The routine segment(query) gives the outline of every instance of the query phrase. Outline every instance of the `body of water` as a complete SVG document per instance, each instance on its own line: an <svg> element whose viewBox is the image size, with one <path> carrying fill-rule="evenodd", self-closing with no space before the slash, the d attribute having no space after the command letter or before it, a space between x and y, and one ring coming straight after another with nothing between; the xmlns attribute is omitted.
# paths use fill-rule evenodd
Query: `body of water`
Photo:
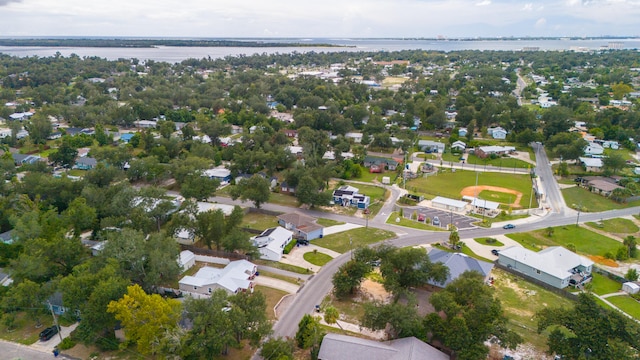
<svg viewBox="0 0 640 360"><path fill-rule="evenodd" d="M640 49L640 39L615 39L563 40L559 39L549 40L416 40L390 39L342 39L320 38L318 39L242 39L249 40L271 42L289 42L304 43L312 46L306 47L175 47L162 46L153 48L54 47L13 47L0 46L0 53L22 57L31 56L46 57L53 56L58 52L66 57L75 54L81 57L90 57L95 56L111 60L136 58L142 60L152 60L173 63L179 62L191 58L221 58L232 56L260 54L320 52L367 51L430 50L438 51L479 50L516 51L524 49L538 49L544 51L587 50L598 50L613 44L618 48L627 49ZM342 47L327 47L313 46L315 44L334 44Z"/></svg>

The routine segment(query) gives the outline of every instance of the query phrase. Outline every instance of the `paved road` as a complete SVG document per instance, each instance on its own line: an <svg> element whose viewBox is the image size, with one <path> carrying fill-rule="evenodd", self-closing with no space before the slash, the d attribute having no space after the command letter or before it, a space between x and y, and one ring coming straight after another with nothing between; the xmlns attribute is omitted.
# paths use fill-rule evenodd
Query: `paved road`
<svg viewBox="0 0 640 360"><path fill-rule="evenodd" d="M0 360L49 360L54 359L53 353L48 351L42 351L36 350L24 345L0 340ZM57 359L70 359L61 355Z"/></svg>
<svg viewBox="0 0 640 360"><path fill-rule="evenodd" d="M572 215L576 212L567 208L559 187L556 181L545 150L542 145L535 143L531 145L536 153L536 174L539 176L545 191L546 202L551 208L554 213L563 215L565 214Z"/></svg>

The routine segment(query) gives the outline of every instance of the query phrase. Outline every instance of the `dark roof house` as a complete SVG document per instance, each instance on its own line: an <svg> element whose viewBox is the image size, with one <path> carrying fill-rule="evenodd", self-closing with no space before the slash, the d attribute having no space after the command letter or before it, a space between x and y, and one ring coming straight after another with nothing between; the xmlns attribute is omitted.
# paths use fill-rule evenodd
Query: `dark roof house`
<svg viewBox="0 0 640 360"><path fill-rule="evenodd" d="M432 249L428 255L432 263L438 262L444 264L449 270L448 276L444 283L439 283L432 281L427 282L431 285L439 287L444 287L456 279L463 273L467 271L475 271L483 275L484 278L487 279L493 267L493 264L488 262L478 260L461 253L453 253L438 249Z"/></svg>

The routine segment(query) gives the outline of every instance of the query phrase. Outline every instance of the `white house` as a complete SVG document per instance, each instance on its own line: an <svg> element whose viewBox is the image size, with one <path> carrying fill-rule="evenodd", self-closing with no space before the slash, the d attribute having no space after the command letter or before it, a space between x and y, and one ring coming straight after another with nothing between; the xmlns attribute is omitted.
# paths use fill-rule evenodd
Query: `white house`
<svg viewBox="0 0 640 360"><path fill-rule="evenodd" d="M361 143L363 136L363 134L358 132L348 132L345 134L345 138L350 139L351 139L355 142L353 143Z"/></svg>
<svg viewBox="0 0 640 360"><path fill-rule="evenodd" d="M136 120L138 121L134 121L134 123L137 127L142 128L154 128L157 126L157 122L156 121L148 120Z"/></svg>
<svg viewBox="0 0 640 360"><path fill-rule="evenodd" d="M587 156L598 155L602 155L604 152L604 147L599 144L594 142L590 142L584 149L584 154Z"/></svg>
<svg viewBox="0 0 640 360"><path fill-rule="evenodd" d="M466 136L468 132L467 128L460 128L458 131L458 135L461 137L465 137Z"/></svg>
<svg viewBox="0 0 640 360"><path fill-rule="evenodd" d="M504 128L500 127L493 127L495 128L491 128L487 129L487 134L491 136L495 139L506 139L507 132Z"/></svg>
<svg viewBox="0 0 640 360"><path fill-rule="evenodd" d="M284 247L293 239L293 232L290 231L280 226L264 230L261 234L251 239L256 247L258 247L259 252L262 259L274 261L280 261L282 257Z"/></svg>
<svg viewBox="0 0 640 360"><path fill-rule="evenodd" d="M179 256L178 263L182 270L185 271L194 266L195 264L195 254L192 252L188 250L182 250Z"/></svg>
<svg viewBox="0 0 640 360"><path fill-rule="evenodd" d="M226 267L222 269L210 267L203 267L193 276L185 276L179 282L179 288L181 291L209 295L218 289L222 289L231 294L249 290L253 291L254 284L252 280L254 279L257 269L256 265L246 260L238 260L229 263Z"/></svg>
<svg viewBox="0 0 640 360"><path fill-rule="evenodd" d="M451 149L455 149L459 150L464 151L466 147L466 143L463 142L459 140L457 141L456 141L451 145Z"/></svg>
<svg viewBox="0 0 640 360"><path fill-rule="evenodd" d="M217 179L220 181L220 185L228 185L231 180L231 171L225 168L214 168L212 169L208 169L203 172L203 176L206 176L213 179Z"/></svg>
<svg viewBox="0 0 640 360"><path fill-rule="evenodd" d="M599 172L603 169L603 164L602 159L598 158L593 158L579 157L580 162L585 166L586 171L591 172Z"/></svg>

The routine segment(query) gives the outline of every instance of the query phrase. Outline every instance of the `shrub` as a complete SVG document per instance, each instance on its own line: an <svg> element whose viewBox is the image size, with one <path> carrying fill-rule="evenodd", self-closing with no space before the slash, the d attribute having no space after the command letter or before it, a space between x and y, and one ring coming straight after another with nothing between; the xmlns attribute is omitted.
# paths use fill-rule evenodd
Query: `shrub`
<svg viewBox="0 0 640 360"><path fill-rule="evenodd" d="M283 251L283 254L287 254L293 249L297 242L297 240L296 239L292 239L285 247Z"/></svg>
<svg viewBox="0 0 640 360"><path fill-rule="evenodd" d="M619 247L616 253L616 260L627 260L628 258L628 248L626 247Z"/></svg>
<svg viewBox="0 0 640 360"><path fill-rule="evenodd" d="M494 238L487 238L486 241L487 244L492 244L496 242L497 240Z"/></svg>
<svg viewBox="0 0 640 360"><path fill-rule="evenodd" d="M615 260L615 257L613 253L609 251L605 253L604 256L607 259Z"/></svg>

